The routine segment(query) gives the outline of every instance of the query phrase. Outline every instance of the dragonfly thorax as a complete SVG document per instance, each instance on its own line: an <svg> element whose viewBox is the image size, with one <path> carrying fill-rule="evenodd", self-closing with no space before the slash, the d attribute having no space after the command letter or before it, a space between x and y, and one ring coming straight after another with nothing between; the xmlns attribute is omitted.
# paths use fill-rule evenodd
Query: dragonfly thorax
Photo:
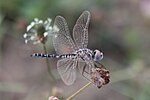
<svg viewBox="0 0 150 100"><path fill-rule="evenodd" d="M81 49L80 49L74 52L76 53L73 54L76 54L78 58L80 58L85 61L93 60L93 56L94 52L92 50L85 48Z"/></svg>
<svg viewBox="0 0 150 100"><path fill-rule="evenodd" d="M89 49L85 48L77 50L74 54L77 56L74 58L80 58L85 61L94 60L95 61L99 61L103 59L103 53L98 50L95 50L93 51Z"/></svg>

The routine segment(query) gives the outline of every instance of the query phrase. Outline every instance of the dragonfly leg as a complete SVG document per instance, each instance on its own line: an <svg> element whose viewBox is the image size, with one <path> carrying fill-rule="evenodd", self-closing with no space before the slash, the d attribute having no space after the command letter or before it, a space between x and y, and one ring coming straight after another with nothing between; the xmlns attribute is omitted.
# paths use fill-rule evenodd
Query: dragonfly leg
<svg viewBox="0 0 150 100"><path fill-rule="evenodd" d="M105 68L105 66L99 62L95 62L94 65L96 67L101 67ZM95 65L98 64L99 65L101 66L99 66ZM95 64L95 63L96 63L96 64Z"/></svg>
<svg viewBox="0 0 150 100"><path fill-rule="evenodd" d="M86 63L83 68L82 74L83 76L85 71L86 74L91 74L85 70L86 66Z"/></svg>
<svg viewBox="0 0 150 100"><path fill-rule="evenodd" d="M84 72L86 67L86 64L85 64L82 71L82 75L84 76Z"/></svg>
<svg viewBox="0 0 150 100"><path fill-rule="evenodd" d="M85 69L87 64L85 64L83 68L82 75L84 77L88 80L91 81L91 80L87 78L84 74L85 73L89 75L89 71L88 73Z"/></svg>

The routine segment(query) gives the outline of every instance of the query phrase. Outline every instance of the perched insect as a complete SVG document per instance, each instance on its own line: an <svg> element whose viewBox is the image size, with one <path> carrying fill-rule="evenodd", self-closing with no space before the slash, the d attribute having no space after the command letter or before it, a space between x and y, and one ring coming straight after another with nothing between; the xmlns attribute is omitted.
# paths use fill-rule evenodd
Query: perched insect
<svg viewBox="0 0 150 100"><path fill-rule="evenodd" d="M36 53L32 54L32 56L41 57L57 58L61 58L57 63L57 68L60 75L65 84L69 85L73 84L76 78L76 68L78 68L82 75L86 78L87 78L86 74L90 75L94 67L95 69L95 67L94 63L97 62L101 61L103 57L103 53L98 50L95 50L93 51L87 48L88 42L88 29L90 18L90 14L88 11L84 11L80 16L77 21L73 29L73 40L71 37L68 26L65 19L61 16L57 16L55 19L54 25L55 25L58 27L59 31L55 37L53 37L53 43L55 50L57 54L46 54Z"/></svg>

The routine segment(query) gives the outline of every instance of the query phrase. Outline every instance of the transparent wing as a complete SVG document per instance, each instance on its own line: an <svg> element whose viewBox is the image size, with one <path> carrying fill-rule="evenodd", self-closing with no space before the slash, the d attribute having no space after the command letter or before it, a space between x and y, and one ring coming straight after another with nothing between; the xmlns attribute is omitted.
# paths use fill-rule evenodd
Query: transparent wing
<svg viewBox="0 0 150 100"><path fill-rule="evenodd" d="M84 77L88 80L91 81L91 75L90 75L92 68L96 68L95 67L93 62L89 62L88 65L86 62L82 61L78 61L77 65L79 70L83 77Z"/></svg>
<svg viewBox="0 0 150 100"><path fill-rule="evenodd" d="M87 48L88 42L88 29L90 18L90 13L88 11L84 11L80 16L77 21L74 27L73 32L73 37L76 44L78 48L78 49L83 48Z"/></svg>
<svg viewBox="0 0 150 100"><path fill-rule="evenodd" d="M76 78L76 69L77 61L74 61L70 59L64 58L66 59L62 59L57 62L57 68L60 75L63 81L66 85L70 85L73 84Z"/></svg>
<svg viewBox="0 0 150 100"><path fill-rule="evenodd" d="M66 54L74 52L76 49L75 45L70 35L68 26L65 19L63 17L59 16L58 15L55 19L54 25L56 25L57 26L59 30L58 34L54 37L53 38L53 43L56 53L61 54Z"/></svg>

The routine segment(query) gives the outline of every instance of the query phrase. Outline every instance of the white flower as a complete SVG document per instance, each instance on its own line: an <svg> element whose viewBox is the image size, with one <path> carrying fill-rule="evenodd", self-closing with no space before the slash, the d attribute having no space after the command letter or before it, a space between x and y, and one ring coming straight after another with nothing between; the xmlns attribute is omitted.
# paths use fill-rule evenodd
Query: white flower
<svg viewBox="0 0 150 100"><path fill-rule="evenodd" d="M51 96L47 99L50 100L59 100L57 97Z"/></svg>
<svg viewBox="0 0 150 100"><path fill-rule="evenodd" d="M54 25L52 28L51 23L52 20L49 18L48 17L46 21L40 20L36 18L35 17L34 21L31 22L30 25L27 26L26 31L26 32L23 36L25 39L25 43L28 43L28 41L33 41L33 44L41 43L45 43L49 34L50 35L52 36L57 34L56 33L60 30L57 28L58 27Z"/></svg>

